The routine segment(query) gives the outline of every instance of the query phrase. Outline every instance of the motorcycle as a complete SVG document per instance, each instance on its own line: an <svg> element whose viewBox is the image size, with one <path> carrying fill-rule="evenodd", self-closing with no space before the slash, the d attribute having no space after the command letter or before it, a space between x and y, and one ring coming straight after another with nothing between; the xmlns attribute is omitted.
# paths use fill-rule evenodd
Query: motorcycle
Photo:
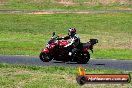
<svg viewBox="0 0 132 88"><path fill-rule="evenodd" d="M80 47L81 46L79 50L80 51L78 51L71 56L67 55L69 54L69 49L71 49L71 47L68 49L64 48L64 46L65 46L70 43L66 40L61 40L61 42L59 36L56 36L55 32L53 32L53 34L51 38L47 44L45 49L44 47L43 49L42 49L40 54L39 56L40 60L42 60L44 62L48 62L52 60L67 62L69 61L72 62L77 62L79 64L85 64L89 61L90 57L89 51L87 50L91 50L93 54L93 45L99 42L98 41L97 39L90 39L90 41L86 43L80 43Z"/></svg>

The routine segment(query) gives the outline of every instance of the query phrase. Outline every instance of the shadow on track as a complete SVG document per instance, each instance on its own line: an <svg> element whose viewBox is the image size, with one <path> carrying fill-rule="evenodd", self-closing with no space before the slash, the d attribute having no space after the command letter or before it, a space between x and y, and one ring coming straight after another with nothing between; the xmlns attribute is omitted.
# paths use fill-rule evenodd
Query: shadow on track
<svg viewBox="0 0 132 88"><path fill-rule="evenodd" d="M101 66L106 64L92 64L94 65L98 65Z"/></svg>

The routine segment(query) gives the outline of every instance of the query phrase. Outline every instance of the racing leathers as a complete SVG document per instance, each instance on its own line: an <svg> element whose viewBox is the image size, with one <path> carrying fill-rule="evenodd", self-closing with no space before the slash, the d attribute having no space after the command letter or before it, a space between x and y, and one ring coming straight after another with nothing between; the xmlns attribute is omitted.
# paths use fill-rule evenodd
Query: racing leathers
<svg viewBox="0 0 132 88"><path fill-rule="evenodd" d="M68 40L69 41L69 44L68 45L64 46L64 47L69 49L69 54L71 56L74 55L77 51L79 51L80 39L76 33L74 36L66 36L66 37L63 37L64 40ZM70 49L69 48L70 48Z"/></svg>

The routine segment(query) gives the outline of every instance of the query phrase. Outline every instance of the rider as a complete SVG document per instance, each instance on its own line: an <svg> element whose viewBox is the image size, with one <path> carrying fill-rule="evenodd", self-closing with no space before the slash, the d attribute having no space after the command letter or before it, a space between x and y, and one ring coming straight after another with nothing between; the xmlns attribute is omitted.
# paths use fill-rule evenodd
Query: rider
<svg viewBox="0 0 132 88"><path fill-rule="evenodd" d="M71 56L79 50L80 40L80 39L76 33L76 28L71 28L69 29L68 30L68 36L64 37L61 37L65 40L68 40L69 42L69 44L65 46L64 47L69 49L70 47L69 56Z"/></svg>

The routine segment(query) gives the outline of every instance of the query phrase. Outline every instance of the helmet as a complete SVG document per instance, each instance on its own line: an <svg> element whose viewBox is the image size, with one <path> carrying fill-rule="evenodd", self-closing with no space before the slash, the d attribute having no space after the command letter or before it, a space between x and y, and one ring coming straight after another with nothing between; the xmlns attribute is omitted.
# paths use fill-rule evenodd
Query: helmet
<svg viewBox="0 0 132 88"><path fill-rule="evenodd" d="M74 36L76 33L76 28L71 28L69 29L68 30L68 35L70 36Z"/></svg>

